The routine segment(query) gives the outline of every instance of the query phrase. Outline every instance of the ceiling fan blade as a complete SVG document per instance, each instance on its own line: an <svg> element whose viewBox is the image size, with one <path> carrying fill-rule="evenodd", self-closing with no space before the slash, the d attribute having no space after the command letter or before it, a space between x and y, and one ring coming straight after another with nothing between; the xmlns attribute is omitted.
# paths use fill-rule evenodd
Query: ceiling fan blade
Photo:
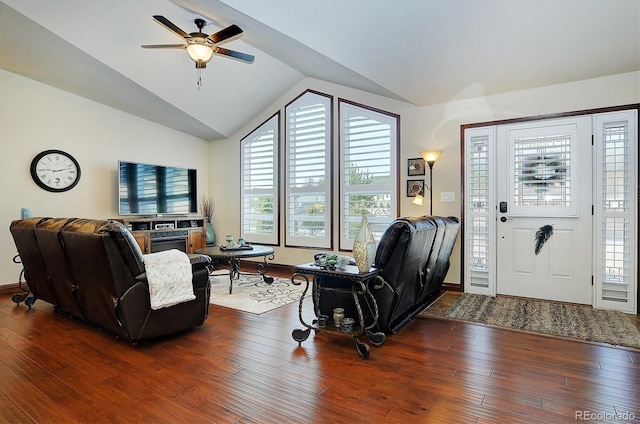
<svg viewBox="0 0 640 424"><path fill-rule="evenodd" d="M178 49L178 48L182 49L186 49L187 45L185 44L163 44L161 45L144 45L140 46L143 48L158 49Z"/></svg>
<svg viewBox="0 0 640 424"><path fill-rule="evenodd" d="M224 43L234 40L242 36L243 32L241 28L234 24L228 27L221 30L213 34L208 37L213 43L218 45Z"/></svg>
<svg viewBox="0 0 640 424"><path fill-rule="evenodd" d="M155 21L174 33L184 39L190 39L191 37L190 35L181 29L163 16L159 15L154 15L153 18Z"/></svg>
<svg viewBox="0 0 640 424"><path fill-rule="evenodd" d="M231 50L220 47L213 47L214 54L225 56L234 59L248 63L253 63L255 58L253 55L251 55Z"/></svg>

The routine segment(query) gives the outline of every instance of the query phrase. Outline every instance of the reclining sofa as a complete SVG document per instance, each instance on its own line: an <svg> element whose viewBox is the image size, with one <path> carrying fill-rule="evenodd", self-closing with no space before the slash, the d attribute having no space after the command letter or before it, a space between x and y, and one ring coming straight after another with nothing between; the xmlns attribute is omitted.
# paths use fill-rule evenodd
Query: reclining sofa
<svg viewBox="0 0 640 424"><path fill-rule="evenodd" d="M442 288L443 282L449 268L450 258L460 226L459 219L452 217L421 216L397 219L389 226L381 238L377 247L374 266L380 270L375 282L369 284L369 288L379 308L378 329L387 333L394 333L436 299ZM330 291L321 293L315 308L319 313L331 316L334 307L344 307L346 316L357 317L352 295L348 292ZM366 306L363 310L366 322L371 320L371 311ZM321 281L321 286L328 287L341 285L330 281ZM366 304L367 299L363 295L360 299L360 304Z"/></svg>
<svg viewBox="0 0 640 424"><path fill-rule="evenodd" d="M56 310L96 325L132 342L171 334L203 324L208 315L210 287L207 265L211 259L204 255L190 255L195 299L156 310L151 308L149 286L145 270L144 256L130 231L119 222L111 220L95 220L71 218L34 218L12 221L10 229L24 268L24 276L28 286L34 297L53 304Z"/></svg>

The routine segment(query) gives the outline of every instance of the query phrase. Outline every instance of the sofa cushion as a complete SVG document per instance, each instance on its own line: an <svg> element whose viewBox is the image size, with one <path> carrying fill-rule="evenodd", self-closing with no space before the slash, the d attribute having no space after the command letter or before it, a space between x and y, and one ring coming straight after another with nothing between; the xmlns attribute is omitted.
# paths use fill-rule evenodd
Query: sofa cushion
<svg viewBox="0 0 640 424"><path fill-rule="evenodd" d="M54 218L40 221L36 226L35 233L39 247L44 252L43 259L48 273L51 280L56 282L51 287L56 299L55 305L61 310L81 318L85 318L84 313L76 299L75 294L77 284L69 267L67 256L60 234L61 229L69 222L74 219L58 218Z"/></svg>
<svg viewBox="0 0 640 424"><path fill-rule="evenodd" d="M41 251L35 235L35 228L38 223L48 220L48 218L33 217L21 220L16 220L11 223L10 230L20 256L20 260L24 268L24 277L30 290L36 298L41 299L52 304L57 304L57 300L53 291Z"/></svg>

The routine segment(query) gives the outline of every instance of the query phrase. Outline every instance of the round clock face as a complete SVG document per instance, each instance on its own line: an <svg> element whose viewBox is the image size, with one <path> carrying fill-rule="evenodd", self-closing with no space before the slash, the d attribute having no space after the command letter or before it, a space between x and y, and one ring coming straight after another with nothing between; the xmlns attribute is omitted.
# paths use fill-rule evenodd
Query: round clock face
<svg viewBox="0 0 640 424"><path fill-rule="evenodd" d="M35 156L31 163L31 175L38 186L48 191L55 192L61 192L69 190L75 186L79 181L81 172L78 162L68 153L58 150L48 150L42 152Z"/></svg>

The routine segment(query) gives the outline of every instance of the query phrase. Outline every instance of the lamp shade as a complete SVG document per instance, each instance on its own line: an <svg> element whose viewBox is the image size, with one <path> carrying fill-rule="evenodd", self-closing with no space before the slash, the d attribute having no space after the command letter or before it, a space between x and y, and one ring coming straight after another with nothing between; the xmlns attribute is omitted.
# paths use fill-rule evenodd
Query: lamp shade
<svg viewBox="0 0 640 424"><path fill-rule="evenodd" d="M417 194L412 202L412 203L416 205L421 206L423 205L423 196L419 194Z"/></svg>
<svg viewBox="0 0 640 424"><path fill-rule="evenodd" d="M420 154L425 161L426 162L431 165L437 161L442 152L442 151L433 150L431 151L421 151Z"/></svg>
<svg viewBox="0 0 640 424"><path fill-rule="evenodd" d="M211 47L205 44L192 43L187 46L187 51L190 58L195 62L206 63L210 61L213 55L213 51Z"/></svg>

